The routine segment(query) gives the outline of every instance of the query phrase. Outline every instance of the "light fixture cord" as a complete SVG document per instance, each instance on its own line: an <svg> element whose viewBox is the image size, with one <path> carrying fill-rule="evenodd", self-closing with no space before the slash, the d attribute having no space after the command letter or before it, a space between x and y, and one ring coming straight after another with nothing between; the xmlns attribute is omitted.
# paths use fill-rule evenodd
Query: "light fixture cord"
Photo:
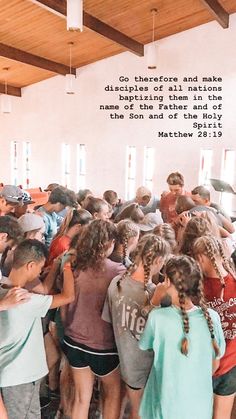
<svg viewBox="0 0 236 419"><path fill-rule="evenodd" d="M152 29L152 41L154 44L154 40L155 36L154 37L155 33L155 12L153 12L152 15L152 24L153 22Z"/></svg>
<svg viewBox="0 0 236 419"><path fill-rule="evenodd" d="M70 51L69 49L70 55L70 65L69 63L70 67L70 75L71 75L72 61L72 46L70 43Z"/></svg>

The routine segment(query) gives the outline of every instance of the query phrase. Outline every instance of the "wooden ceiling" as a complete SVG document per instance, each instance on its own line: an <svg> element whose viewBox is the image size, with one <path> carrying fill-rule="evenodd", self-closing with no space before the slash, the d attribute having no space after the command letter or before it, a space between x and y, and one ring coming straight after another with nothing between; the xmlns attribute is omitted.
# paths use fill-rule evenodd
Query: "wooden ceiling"
<svg viewBox="0 0 236 419"><path fill-rule="evenodd" d="M236 0L230 0L84 0L84 32L67 32L66 27L66 0L0 0L0 93L4 93L4 81L7 76L9 94L21 96L21 88L59 74L65 75L68 71L69 59L69 43L73 41L72 54L72 62L73 72L77 68L102 59L128 50L139 56L143 56L143 46L151 41L152 35L152 16L150 10L155 7L158 11L155 20L155 39L157 40L211 21L216 20L222 28L227 29L229 22L229 14L236 12ZM3 68L10 68L7 72Z"/></svg>

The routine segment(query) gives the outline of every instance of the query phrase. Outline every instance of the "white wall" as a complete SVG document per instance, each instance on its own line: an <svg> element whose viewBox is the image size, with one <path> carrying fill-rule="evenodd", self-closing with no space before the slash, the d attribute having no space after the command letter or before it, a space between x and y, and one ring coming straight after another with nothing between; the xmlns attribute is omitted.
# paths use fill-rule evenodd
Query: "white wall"
<svg viewBox="0 0 236 419"><path fill-rule="evenodd" d="M140 58L128 52L101 61L78 70L75 95L65 95L64 90L64 77L58 76L22 89L22 98L13 98L13 109L11 115L0 114L0 181L7 183L11 181L10 158L10 141L15 140L22 141L29 140L32 144L32 155L31 186L44 186L50 182L61 181L61 142L67 142L73 145L72 178L72 187L76 188L76 169L75 152L77 143L85 143L87 148L87 186L98 194L108 188L116 189L120 194L124 196L125 180L125 145L136 145L138 156L137 185L143 184L143 149L145 145L155 147L156 151L155 192L159 194L166 186L165 179L170 172L178 170L185 174L187 190L197 185L199 164L200 149L211 147L214 151L213 177L220 177L222 148L235 148L235 138L236 124L235 120L236 108L235 94L236 90L236 45L235 40L236 14L230 16L230 28L224 30L215 22L172 36L158 42L159 52L159 62L157 71L147 71L145 58ZM203 140L157 139L155 134L159 129L167 131L174 129L188 130L188 120L184 125L182 120L176 121L176 126L171 127L167 119L160 123L156 120L112 120L107 117L108 113L99 110L99 104L117 104L117 93L106 93L103 88L108 84L118 84L119 75L125 75L131 78L139 74L143 76L175 76L180 79L184 76L219 76L223 78L223 138Z"/></svg>

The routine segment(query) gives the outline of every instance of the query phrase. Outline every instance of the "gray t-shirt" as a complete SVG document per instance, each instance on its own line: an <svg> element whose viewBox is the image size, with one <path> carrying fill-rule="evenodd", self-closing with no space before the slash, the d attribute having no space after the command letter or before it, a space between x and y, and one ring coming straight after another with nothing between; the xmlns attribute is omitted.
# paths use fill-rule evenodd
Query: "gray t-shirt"
<svg viewBox="0 0 236 419"><path fill-rule="evenodd" d="M120 292L117 286L117 281L121 279L120 275L113 279L108 289L107 295L104 306L102 316L103 320L112 323L117 347L120 360L121 375L126 384L135 388L143 388L147 380L153 361L153 352L143 352L139 347L139 340L144 330L147 319L141 312L146 300L143 283L134 280L126 275L120 282ZM148 286L151 295L155 288L154 283Z"/></svg>

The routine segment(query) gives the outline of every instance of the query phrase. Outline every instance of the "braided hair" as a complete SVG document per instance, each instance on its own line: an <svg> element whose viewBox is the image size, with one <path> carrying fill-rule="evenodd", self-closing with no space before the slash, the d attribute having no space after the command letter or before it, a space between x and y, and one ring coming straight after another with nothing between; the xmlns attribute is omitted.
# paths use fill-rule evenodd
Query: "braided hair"
<svg viewBox="0 0 236 419"><path fill-rule="evenodd" d="M153 233L154 234L161 237L167 241L169 243L172 253L176 253L176 249L177 245L175 237L175 232L173 228L170 224L166 223L161 223L163 224L159 224L154 228Z"/></svg>
<svg viewBox="0 0 236 419"><path fill-rule="evenodd" d="M139 227L131 220L127 219L125 220L121 220L117 225L117 243L122 245L123 257L123 263L125 264L126 259L128 255L128 243L130 238L137 237L139 234Z"/></svg>
<svg viewBox="0 0 236 419"><path fill-rule="evenodd" d="M220 269L220 265L222 265L224 269L234 277L235 277L235 272L232 266L226 256L224 250L221 240L213 236L204 236L197 239L194 243L193 248L194 256L196 257L199 255L203 254L209 259L217 274L220 280L222 288L220 297L223 301L225 285L225 281Z"/></svg>
<svg viewBox="0 0 236 419"><path fill-rule="evenodd" d="M144 270L144 291L146 298L145 305L150 303L150 298L148 290L148 284L151 279L150 275L152 266L154 261L157 257L166 257L170 252L170 247L168 243L163 239L153 234L147 234L142 237L138 244L138 245L134 254L134 263L126 272L117 282L117 286L120 291L121 287L121 283L122 279L126 277L131 275L137 268L140 262L142 263Z"/></svg>
<svg viewBox="0 0 236 419"><path fill-rule="evenodd" d="M198 303L202 310L205 318L207 322L211 337L212 343L212 345L214 349L216 357L219 355L219 348L215 339L213 324L208 310L207 309L207 305L204 297L203 286L203 280L199 281L197 292Z"/></svg>
<svg viewBox="0 0 236 419"><path fill-rule="evenodd" d="M178 293L179 301L183 324L183 331L184 335L181 344L181 354L188 356L189 344L188 337L190 329L188 314L185 307L185 303L187 298L193 299L191 298L197 297L200 306L207 323L212 341L212 343L216 356L219 354L219 349L215 340L213 324L204 299L203 292L203 280L201 271L196 261L192 258L188 256L183 255L181 256L174 256L169 259L166 265L166 274L170 281L175 287Z"/></svg>
<svg viewBox="0 0 236 419"><path fill-rule="evenodd" d="M187 255L193 257L193 253L192 249L195 239L204 235L211 235L211 227L209 222L206 218L202 217L193 217L187 224L185 229L183 235L181 242L180 253L186 254Z"/></svg>

